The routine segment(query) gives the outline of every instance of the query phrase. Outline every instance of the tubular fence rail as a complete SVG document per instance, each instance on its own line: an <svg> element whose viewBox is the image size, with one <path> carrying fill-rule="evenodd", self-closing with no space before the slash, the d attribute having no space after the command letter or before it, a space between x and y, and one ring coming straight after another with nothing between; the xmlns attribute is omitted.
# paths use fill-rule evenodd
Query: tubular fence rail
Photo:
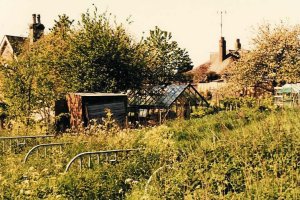
<svg viewBox="0 0 300 200"><path fill-rule="evenodd" d="M0 141L2 142L2 153L4 153L6 149L7 146L11 147L10 148L10 150L12 153L13 147L24 147L29 139L34 140L39 139L43 139L53 137L55 137L55 135L37 135L35 136L22 136L4 137L0 137Z"/></svg>
<svg viewBox="0 0 300 200"><path fill-rule="evenodd" d="M92 164L92 156L95 155L96 155L97 159L97 163L100 164L100 155L104 155L105 157L105 162L117 162L117 154L124 153L126 153L127 156L129 152L138 151L139 151L142 149L122 149L118 150L111 150L101 151L89 152L85 152L78 154L70 160L66 167L65 172L67 172L70 168L73 163L78 159L79 161L79 169L82 170L84 157L88 157L88 168L91 168Z"/></svg>
<svg viewBox="0 0 300 200"><path fill-rule="evenodd" d="M35 146L31 149L28 152L25 157L23 162L26 163L31 155L35 152L39 153L39 149L44 148L44 157L48 156L47 155L47 148L52 148L58 146L60 147L60 152L62 152L62 146L70 144L73 144L70 142L66 142L64 143L56 143L40 144Z"/></svg>

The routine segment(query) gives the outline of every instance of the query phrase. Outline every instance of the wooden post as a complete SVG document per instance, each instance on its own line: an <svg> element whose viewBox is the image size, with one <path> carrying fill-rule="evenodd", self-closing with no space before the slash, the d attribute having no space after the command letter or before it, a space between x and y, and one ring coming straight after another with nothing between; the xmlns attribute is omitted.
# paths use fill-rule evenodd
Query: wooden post
<svg viewBox="0 0 300 200"><path fill-rule="evenodd" d="M0 130L3 130L4 128L4 120L0 115Z"/></svg>
<svg viewBox="0 0 300 200"><path fill-rule="evenodd" d="M12 152L12 139L10 139L10 152Z"/></svg>
<svg viewBox="0 0 300 200"><path fill-rule="evenodd" d="M79 160L79 166L81 172L82 169L82 157L80 157Z"/></svg>
<svg viewBox="0 0 300 200"><path fill-rule="evenodd" d="M88 160L88 167L91 168L91 155L90 153Z"/></svg>
<svg viewBox="0 0 300 200"><path fill-rule="evenodd" d="M128 128L128 113L125 118L125 126L127 130Z"/></svg>
<svg viewBox="0 0 300 200"><path fill-rule="evenodd" d="M101 155L97 154L97 160L98 166L100 163L100 156Z"/></svg>
<svg viewBox="0 0 300 200"><path fill-rule="evenodd" d="M161 125L162 120L161 113L161 109L159 109L159 124Z"/></svg>
<svg viewBox="0 0 300 200"><path fill-rule="evenodd" d="M107 163L109 160L108 156L109 157L108 153L107 152L105 155L106 157L106 159L105 159Z"/></svg>
<svg viewBox="0 0 300 200"><path fill-rule="evenodd" d="M178 116L178 103L177 99L175 103L176 107L176 119Z"/></svg>

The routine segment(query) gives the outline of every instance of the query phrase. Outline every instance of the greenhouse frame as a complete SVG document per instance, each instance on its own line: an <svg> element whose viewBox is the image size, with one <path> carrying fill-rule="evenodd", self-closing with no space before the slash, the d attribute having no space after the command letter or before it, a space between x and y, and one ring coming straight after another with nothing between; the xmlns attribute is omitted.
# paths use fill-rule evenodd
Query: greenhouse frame
<svg viewBox="0 0 300 200"><path fill-rule="evenodd" d="M154 125L163 123L166 119L185 118L190 118L190 114L196 109L200 106L208 107L209 105L203 96L190 84L183 84L179 85L173 84L172 85L162 86L157 86L150 88L142 90L132 92L132 91L128 93L128 120L133 123L137 122L141 124Z"/></svg>
<svg viewBox="0 0 300 200"><path fill-rule="evenodd" d="M295 83L297 84L286 84L281 87L275 87L274 105L281 106L279 107L290 106L299 106L300 104L300 83Z"/></svg>

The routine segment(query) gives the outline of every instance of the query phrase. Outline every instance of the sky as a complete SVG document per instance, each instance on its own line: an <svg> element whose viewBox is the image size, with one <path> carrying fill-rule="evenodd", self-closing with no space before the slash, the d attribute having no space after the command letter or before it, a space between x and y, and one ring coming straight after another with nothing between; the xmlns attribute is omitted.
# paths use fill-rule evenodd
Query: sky
<svg viewBox="0 0 300 200"><path fill-rule="evenodd" d="M89 9L93 11L93 4L97 7L100 13L106 11L115 15L118 22L125 22L129 16L133 23L126 28L134 37L137 41L143 36L147 36L150 30L157 26L164 30L171 32L174 40L178 42L179 46L187 50L195 66L197 66L209 60L210 52L214 52L218 50L218 42L220 38L220 11L227 11L223 16L223 35L227 42L227 49L233 49L235 41L238 37L241 41L242 47L246 49L250 48L251 38L255 37L255 29L259 25L268 22L272 24L277 24L284 21L291 25L300 24L300 16L299 14L300 0L0 0L0 39L5 35L28 36L28 27L32 20L32 13L41 14L41 21L45 25L47 30L53 26L55 20L60 15L65 14L76 21L80 20L80 15Z"/></svg>

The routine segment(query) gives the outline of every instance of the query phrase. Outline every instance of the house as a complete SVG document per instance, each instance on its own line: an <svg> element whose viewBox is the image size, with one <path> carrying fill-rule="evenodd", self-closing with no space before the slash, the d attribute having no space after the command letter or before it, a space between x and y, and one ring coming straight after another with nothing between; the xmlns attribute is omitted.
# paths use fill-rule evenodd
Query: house
<svg viewBox="0 0 300 200"><path fill-rule="evenodd" d="M17 57L22 51L22 49L26 47L26 45L30 46L29 45L41 38L44 32L45 27L44 26L41 22L41 16L39 15L33 14L32 17L32 24L29 25L29 36L27 37L16 36L8 35L4 35L4 36L1 41L0 46L0 65L5 64L10 61L17 59ZM2 78L0 73L0 88L3 86L1 80ZM0 100L4 98L0 90Z"/></svg>
<svg viewBox="0 0 300 200"><path fill-rule="evenodd" d="M226 87L227 83L226 82L226 78L228 75L227 70L233 62L238 60L243 54L249 52L243 49L241 44L240 39L236 39L235 44L233 50L227 50L226 41L224 37L221 37L219 41L219 48L218 52L214 52L210 53L210 59L199 66L194 68L186 74L191 76L193 80L193 84L198 91L206 95L207 98L210 99L218 105L221 98L222 88Z"/></svg>
<svg viewBox="0 0 300 200"><path fill-rule="evenodd" d="M0 57L5 60L11 60L15 59L17 55L21 52L21 50L24 45L27 38L26 37L14 36L9 35L5 35L2 40L0 46Z"/></svg>
<svg viewBox="0 0 300 200"><path fill-rule="evenodd" d="M197 90L190 84L179 84L181 85L171 84L173 85L161 86L156 86L152 88L147 89L138 91L133 91L128 94L128 121L133 123L137 122L141 124L150 125L160 124L161 123L168 119L181 118L189 118L191 113L198 107L203 106L208 107L209 105L203 96L197 92Z"/></svg>
<svg viewBox="0 0 300 200"><path fill-rule="evenodd" d="M29 42L26 44L31 44L41 38L44 32L45 27L44 26L41 22L41 16L39 15L33 14L32 17L32 24L30 24L29 29L29 36L27 37L16 36L8 35L4 35L4 36L0 44L0 58L2 58L2 60L10 61L17 58L17 56L25 46L27 41Z"/></svg>
<svg viewBox="0 0 300 200"><path fill-rule="evenodd" d="M213 82L212 84L212 88L216 88L216 85L220 86L224 84L219 84L223 82L224 82L224 77L226 77L226 68L234 61L238 60L245 51L246 50L243 50L239 39L236 40L234 50L227 50L226 41L224 37L220 37L222 38L219 41L219 51L210 53L210 57L209 60L198 66L189 71L188 74L192 75L193 79L193 82L197 84L200 83L208 83ZM204 84L207 85L203 88L210 88L209 84ZM217 82L218 84L215 83Z"/></svg>

